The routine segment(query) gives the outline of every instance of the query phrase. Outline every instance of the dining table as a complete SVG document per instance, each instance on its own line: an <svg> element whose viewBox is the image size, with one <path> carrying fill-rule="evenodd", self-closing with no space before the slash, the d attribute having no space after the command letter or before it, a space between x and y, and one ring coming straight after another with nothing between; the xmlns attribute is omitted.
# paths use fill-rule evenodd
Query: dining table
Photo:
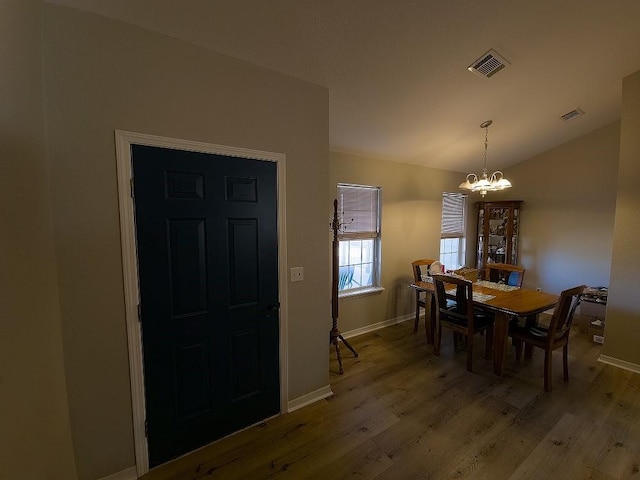
<svg viewBox="0 0 640 480"><path fill-rule="evenodd" d="M541 291L510 286L481 280L473 283L473 300L474 306L495 315L493 351L493 367L495 375L501 375L507 348L509 322L514 317L530 318L555 307L559 300L559 296ZM431 303L435 301L434 297L435 289L433 281L416 281L409 286L420 292L426 292L425 299L425 326L427 342L433 345L435 328L435 320L431 314Z"/></svg>

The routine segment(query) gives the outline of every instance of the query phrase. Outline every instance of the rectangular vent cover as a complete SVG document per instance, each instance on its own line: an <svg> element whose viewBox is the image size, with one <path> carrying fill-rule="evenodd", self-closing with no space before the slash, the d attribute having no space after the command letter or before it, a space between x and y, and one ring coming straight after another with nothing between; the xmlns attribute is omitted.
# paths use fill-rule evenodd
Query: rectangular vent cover
<svg viewBox="0 0 640 480"><path fill-rule="evenodd" d="M579 108L577 108L561 116L562 119L566 122L568 122L584 115L585 115L585 112Z"/></svg>
<svg viewBox="0 0 640 480"><path fill-rule="evenodd" d="M495 50L491 49L476 60L472 64L468 66L468 70L477 75L487 78L492 76L506 66L510 65L508 61L498 54Z"/></svg>

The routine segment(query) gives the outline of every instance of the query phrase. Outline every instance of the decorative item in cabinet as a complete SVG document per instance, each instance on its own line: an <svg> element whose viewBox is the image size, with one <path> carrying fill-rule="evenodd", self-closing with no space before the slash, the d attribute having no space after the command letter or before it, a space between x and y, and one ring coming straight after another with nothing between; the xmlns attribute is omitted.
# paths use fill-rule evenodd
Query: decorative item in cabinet
<svg viewBox="0 0 640 480"><path fill-rule="evenodd" d="M478 215L476 253L476 266L482 277L487 263L498 263L517 264L518 259L520 208L522 201L498 201L494 202L476 202Z"/></svg>

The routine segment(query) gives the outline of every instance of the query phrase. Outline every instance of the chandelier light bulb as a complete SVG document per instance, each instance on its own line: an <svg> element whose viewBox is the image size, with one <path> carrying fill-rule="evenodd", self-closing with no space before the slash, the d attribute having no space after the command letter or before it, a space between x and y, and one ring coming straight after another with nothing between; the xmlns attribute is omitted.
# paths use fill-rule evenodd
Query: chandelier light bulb
<svg viewBox="0 0 640 480"><path fill-rule="evenodd" d="M480 127L485 129L484 162L484 166L480 178L475 173L469 173L466 178L466 180L459 185L460 189L466 190L474 192L479 192L483 198L487 192L502 190L512 186L510 181L505 178L502 172L498 170L489 175L487 173L487 167L488 131L488 127L492 124L492 120L487 120L480 125Z"/></svg>

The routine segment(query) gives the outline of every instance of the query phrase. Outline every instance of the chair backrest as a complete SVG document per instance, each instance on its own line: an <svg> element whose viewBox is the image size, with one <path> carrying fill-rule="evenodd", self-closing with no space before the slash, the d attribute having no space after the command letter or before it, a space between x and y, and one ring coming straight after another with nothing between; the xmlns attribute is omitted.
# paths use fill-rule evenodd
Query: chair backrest
<svg viewBox="0 0 640 480"><path fill-rule="evenodd" d="M426 274L430 265L436 261L432 259L420 259L412 262L412 268L414 279L414 281L422 281L421 274Z"/></svg>
<svg viewBox="0 0 640 480"><path fill-rule="evenodd" d="M354 266L341 266L339 268L338 289L341 290L347 288L351 283L353 278L354 270Z"/></svg>
<svg viewBox="0 0 640 480"><path fill-rule="evenodd" d="M549 326L549 336L548 341L552 341L567 335L570 329L575 311L580 301L580 296L586 287L585 284L565 290L561 292L560 299L553 313Z"/></svg>
<svg viewBox="0 0 640 480"><path fill-rule="evenodd" d="M438 275L432 275L435 288L436 312L442 319L452 318L466 321L470 329L473 330L473 307L472 282L463 278L449 275ZM454 285L456 289L455 297L456 305L454 309L447 308L447 295L446 291L449 285Z"/></svg>
<svg viewBox="0 0 640 480"><path fill-rule="evenodd" d="M501 281L508 285L521 287L522 285L525 269L522 267L515 265L500 263L491 263L486 265L485 272L485 280L493 282L499 282Z"/></svg>

